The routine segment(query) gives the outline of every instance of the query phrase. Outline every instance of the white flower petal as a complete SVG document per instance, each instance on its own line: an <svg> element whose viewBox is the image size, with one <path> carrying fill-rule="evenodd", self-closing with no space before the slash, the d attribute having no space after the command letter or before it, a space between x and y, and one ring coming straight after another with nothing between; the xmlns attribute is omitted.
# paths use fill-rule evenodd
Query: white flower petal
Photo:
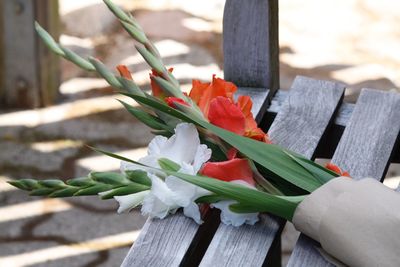
<svg viewBox="0 0 400 267"><path fill-rule="evenodd" d="M155 136L149 144L148 147L148 155L157 155L161 154L168 139L168 138L158 135L160 136Z"/></svg>
<svg viewBox="0 0 400 267"><path fill-rule="evenodd" d="M193 202L188 205L189 206L184 207L183 212L184 210L184 215L193 219L196 223L200 224L204 221L201 220L201 216L200 212L199 207L196 203Z"/></svg>
<svg viewBox="0 0 400 267"><path fill-rule="evenodd" d="M230 210L229 207L232 204L237 203L236 201L226 200L227 201L222 201L215 203L214 203L210 206L213 207L217 208L221 210L221 220L224 224L229 225L231 225L237 227L246 224L254 225L259 219L258 217L258 213L235 213Z"/></svg>
<svg viewBox="0 0 400 267"><path fill-rule="evenodd" d="M192 202L193 202L196 197L196 186L173 176L168 176L165 181L165 182L168 187L173 192L172 196L176 204L182 207L186 207L187 206Z"/></svg>
<svg viewBox="0 0 400 267"><path fill-rule="evenodd" d="M203 164L208 161L211 157L212 153L212 150L207 147L206 145L202 144L198 146L195 155L193 165L194 171L195 169L195 174L199 171Z"/></svg>
<svg viewBox="0 0 400 267"><path fill-rule="evenodd" d="M173 197L175 201L179 206L184 207L188 206L192 202L193 202L198 198L212 193L198 186L185 181L174 176L168 176L165 180L167 185L174 194ZM181 168L178 172L193 175L195 174L193 166L185 163L183 163Z"/></svg>
<svg viewBox="0 0 400 267"><path fill-rule="evenodd" d="M227 200L211 204L210 206L213 207L217 208L221 210L221 220L224 224L228 225L232 225L237 227L246 224L254 225L259 219L258 217L258 213L238 213L232 212L229 208L230 204L238 203L235 201L231 200ZM254 188L255 187L242 180L235 180L230 182L242 185L250 188Z"/></svg>
<svg viewBox="0 0 400 267"><path fill-rule="evenodd" d="M150 178L152 182L152 186L149 194L145 198L143 202L142 209L142 213L151 217L163 218L167 215L172 211L174 212L179 206L175 202L173 198L173 194L172 192L165 183L165 182L153 174L149 174L149 178Z"/></svg>
<svg viewBox="0 0 400 267"><path fill-rule="evenodd" d="M144 191L132 194L121 196L114 196L114 199L119 202L119 207L117 211L119 213L126 212L124 211L129 211L133 208L134 208L143 202L143 200L147 194L149 194L150 190L145 190L147 191Z"/></svg>
<svg viewBox="0 0 400 267"><path fill-rule="evenodd" d="M175 135L169 138L165 145L161 154L161 156L169 159L181 165L183 161L184 162L192 164L193 163L197 148L200 144L199 136L196 127L192 124L186 123L182 123L177 125L175 129Z"/></svg>

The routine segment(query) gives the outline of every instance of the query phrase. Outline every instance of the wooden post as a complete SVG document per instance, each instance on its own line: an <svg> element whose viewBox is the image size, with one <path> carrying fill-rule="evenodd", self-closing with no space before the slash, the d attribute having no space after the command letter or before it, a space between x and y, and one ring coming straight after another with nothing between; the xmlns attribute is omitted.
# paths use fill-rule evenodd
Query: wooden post
<svg viewBox="0 0 400 267"><path fill-rule="evenodd" d="M55 102L58 95L58 90L60 78L59 63L58 58L49 51L39 39L34 29L34 20L38 21L48 32L58 40L59 32L58 0L0 0L0 98L0 103L1 107L14 108L35 108L49 105Z"/></svg>
<svg viewBox="0 0 400 267"><path fill-rule="evenodd" d="M279 52L278 29L278 0L250 0L246 1L238 0L227 0L225 4L223 26L224 75L226 79L233 82L240 87L244 87L263 88L270 89L270 98L279 87Z"/></svg>

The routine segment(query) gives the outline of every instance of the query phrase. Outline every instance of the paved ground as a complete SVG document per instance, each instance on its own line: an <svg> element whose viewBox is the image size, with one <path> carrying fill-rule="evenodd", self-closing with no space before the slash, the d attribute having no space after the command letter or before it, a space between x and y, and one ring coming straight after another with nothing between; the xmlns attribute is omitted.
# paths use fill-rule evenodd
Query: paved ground
<svg viewBox="0 0 400 267"><path fill-rule="evenodd" d="M24 192L14 190L6 184L6 180L24 177L47 178L58 177L64 179L87 174L91 170L114 170L118 168L118 162L93 153L84 144L88 144L138 158L146 152L145 148L151 137L149 130L128 115L114 99L118 97L102 80L81 71L67 62L62 61L63 84L61 88L62 96L58 105L38 110L20 111L0 110L0 266L119 266L145 220L136 211L129 214L117 215L115 211L117 206L113 201L100 201L95 196L77 199L47 200L27 196ZM349 85L347 100L355 101L360 88L366 86L384 90L394 90L400 86L400 58L397 50L400 45L400 30L397 26L400 21L399 4L387 0L376 3L372 1L337 1L329 3L314 0L300 1L280 1L281 87L288 88L296 74L300 74L318 78L342 81ZM167 64L175 67L175 73L186 89L192 78L208 80L213 73L222 74L221 31L221 20L224 1L200 1L166 0L136 1L120 0L121 5L130 10L135 9L135 15L159 48ZM145 89L149 88L147 67L134 50L133 43L98 0L82 1L72 1L62 0L61 11L64 27L61 42L79 53L94 55L100 58L111 68L121 62L127 64L135 74L136 82ZM284 265L298 235L290 226L285 229L283 241ZM397 168L391 168L389 175L397 175Z"/></svg>

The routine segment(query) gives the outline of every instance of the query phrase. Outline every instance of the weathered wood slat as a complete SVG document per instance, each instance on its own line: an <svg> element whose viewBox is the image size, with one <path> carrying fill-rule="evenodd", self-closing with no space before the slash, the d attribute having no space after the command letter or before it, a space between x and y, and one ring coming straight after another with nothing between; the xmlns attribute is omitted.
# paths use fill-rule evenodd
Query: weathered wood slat
<svg viewBox="0 0 400 267"><path fill-rule="evenodd" d="M52 104L58 95L59 79L60 75L58 63L59 57L47 49L34 30L34 22L35 20L42 24L54 38L58 39L59 33L58 1L50 0L34 0L30 1L18 0L2 0L0 4L0 92L0 103L3 107L34 108L46 105Z"/></svg>
<svg viewBox="0 0 400 267"><path fill-rule="evenodd" d="M227 0L225 6L223 24L223 33L224 67L225 79L233 82L238 85L245 87L269 88L272 95L279 87L279 54L278 31L278 0L248 0L244 6L242 0Z"/></svg>
<svg viewBox="0 0 400 267"><path fill-rule="evenodd" d="M357 178L372 177L379 180L382 180L386 172L400 129L400 94L393 92L385 92L369 89L363 89L358 100L352 115L352 118L348 125L336 150L332 161L343 169L350 171L352 177Z"/></svg>
<svg viewBox="0 0 400 267"><path fill-rule="evenodd" d="M344 86L331 82L327 82L301 77L297 77L293 84L288 97L282 107L271 127L269 132L270 136L274 143L282 145L306 156L311 158L318 144L318 142L328 126L339 103L343 95L344 90ZM261 222L253 226L246 226L238 228L221 224L218 229L200 265L201 266L259 266L263 265L270 266L280 265L280 263L270 259L266 260L267 253L271 249L271 245L278 239L283 226L283 221L263 214ZM324 103L319 105L315 103Z"/></svg>
<svg viewBox="0 0 400 267"><path fill-rule="evenodd" d="M144 266L178 266L183 262L182 266L194 266L196 262L200 260L206 249L219 222L219 218L214 216L210 216L201 227L191 219L186 217L180 212L170 216L163 220L151 219L147 220L138 238L135 242L122 264L123 267ZM253 101L253 107L252 111L255 116L262 117L261 111L267 109L262 107L267 103L266 98L268 94L268 90L264 88L253 88L251 89L238 87L238 94L249 95ZM204 238L195 238L197 235Z"/></svg>
<svg viewBox="0 0 400 267"><path fill-rule="evenodd" d="M141 231L141 234L135 242L121 266L125 267L142 266L179 266L198 229L198 225L189 218L188 218L179 213L173 216L170 216L162 220L154 219L148 219Z"/></svg>
<svg viewBox="0 0 400 267"><path fill-rule="evenodd" d="M333 157L332 162L349 172L354 178L372 177L379 180L383 178L386 172L390 158L400 131L400 94L377 91L369 89L363 89L358 100L353 113ZM298 266L333 266L324 259L317 250L319 244L304 235L301 235L296 245L288 264L289 267Z"/></svg>
<svg viewBox="0 0 400 267"><path fill-rule="evenodd" d="M343 102L340 106L334 121L335 125L340 126L346 126L349 120L354 109L355 104ZM285 90L280 89L274 96L271 101L271 103L267 110L267 112L271 115L276 115L282 107L283 104L289 93L288 91L283 91Z"/></svg>
<svg viewBox="0 0 400 267"><path fill-rule="evenodd" d="M332 115L336 112L339 102L343 96L344 86L343 84L312 79L301 76L297 76L292 86L290 93L280 111L277 115L269 131L272 142L302 154L310 158L312 158L319 141L331 121Z"/></svg>

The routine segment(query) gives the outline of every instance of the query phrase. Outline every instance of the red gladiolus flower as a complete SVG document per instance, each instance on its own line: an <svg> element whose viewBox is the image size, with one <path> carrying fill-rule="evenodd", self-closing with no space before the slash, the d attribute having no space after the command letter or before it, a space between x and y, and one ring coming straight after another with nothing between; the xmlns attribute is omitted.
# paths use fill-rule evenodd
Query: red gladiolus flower
<svg viewBox="0 0 400 267"><path fill-rule="evenodd" d="M173 97L167 97L166 96L165 101L168 105L169 106L173 108L177 108L178 107L174 104L177 103L182 104L187 106L191 106L189 104L182 99L181 98Z"/></svg>
<svg viewBox="0 0 400 267"><path fill-rule="evenodd" d="M211 102L211 101L219 96L222 96L233 100L233 95L236 91L237 87L232 83L219 78L217 78L213 74L213 79L211 83L203 83L197 80L193 80L192 84L192 88L189 95L192 100L197 104L204 115L208 118L208 114Z"/></svg>
<svg viewBox="0 0 400 267"><path fill-rule="evenodd" d="M239 107L232 102L229 98L219 96L211 101L209 111L208 118L211 123L227 130L235 133L239 135L244 135L245 131L245 118L242 112Z"/></svg>
<svg viewBox="0 0 400 267"><path fill-rule="evenodd" d="M264 133L262 129L258 128L257 122L255 120L251 111L253 103L252 102L250 97L248 96L239 96L238 101L237 103L246 119L245 124L245 132L244 136L260 141L268 143L271 143L266 133Z"/></svg>
<svg viewBox="0 0 400 267"><path fill-rule="evenodd" d="M332 163L327 163L325 167L326 168L340 175L341 176L350 177L350 174L348 172L340 170L342 169L336 165Z"/></svg>
<svg viewBox="0 0 400 267"><path fill-rule="evenodd" d="M230 182L236 180L242 180L253 186L256 184L253 178L253 174L250 166L248 160L239 158L235 158L227 161L219 162L209 162L205 163L200 173L203 175L210 177L215 178L219 180Z"/></svg>
<svg viewBox="0 0 400 267"><path fill-rule="evenodd" d="M129 70L126 65L119 65L116 67L121 76L129 80L133 80L131 72Z"/></svg>
<svg viewBox="0 0 400 267"><path fill-rule="evenodd" d="M164 99L166 96L164 92L161 88L153 78L154 77L159 77L162 75L156 71L153 69L152 68L152 73L149 74L151 82L151 87L153 96L158 97L156 98ZM173 70L173 68L170 68L168 70L171 74Z"/></svg>

